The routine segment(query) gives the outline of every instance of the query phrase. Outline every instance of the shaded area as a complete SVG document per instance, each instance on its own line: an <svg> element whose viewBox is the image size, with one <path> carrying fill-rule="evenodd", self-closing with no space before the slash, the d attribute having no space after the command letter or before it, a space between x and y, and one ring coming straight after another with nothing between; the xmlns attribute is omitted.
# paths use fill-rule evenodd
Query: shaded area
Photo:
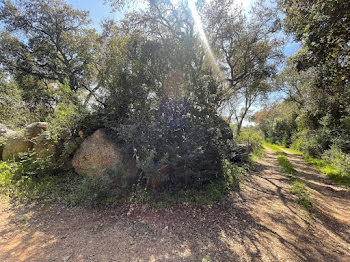
<svg viewBox="0 0 350 262"><path fill-rule="evenodd" d="M142 206L123 206L110 210L91 210L80 208L68 208L60 204L24 206L17 206L4 201L0 205L0 261L200 261L205 257L215 261L346 261L350 256L349 239L345 237L349 224L338 220L322 210L315 210L315 215L311 216L299 207L290 193L288 180L277 166L276 155L268 149L266 157L256 165L256 170L249 175L239 191L234 192L223 202L213 205L203 207L189 203L163 210ZM350 212L346 209L342 211L347 217ZM324 195L323 201L328 201L328 196ZM344 199L344 204L349 204L349 199Z"/></svg>

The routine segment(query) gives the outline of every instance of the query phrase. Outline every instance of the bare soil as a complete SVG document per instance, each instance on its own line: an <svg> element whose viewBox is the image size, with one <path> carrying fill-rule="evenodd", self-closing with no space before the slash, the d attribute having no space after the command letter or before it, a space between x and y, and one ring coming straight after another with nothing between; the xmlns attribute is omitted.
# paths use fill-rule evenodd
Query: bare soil
<svg viewBox="0 0 350 262"><path fill-rule="evenodd" d="M333 184L303 161L299 156L288 154L289 159L298 171L297 177L307 185L315 209L310 213L304 210L296 203L295 198L289 191L290 182L277 165L276 154L267 148L267 156L257 164L256 171L251 173L243 183L240 190L233 192L224 202L204 207L189 203L167 209L157 209L146 206L121 207L105 210L93 210L76 207L72 208L61 204L37 205L16 205L6 201L0 203L0 261L16 262L23 261L136 261L203 261L238 261L350 261L350 193L345 188Z"/></svg>

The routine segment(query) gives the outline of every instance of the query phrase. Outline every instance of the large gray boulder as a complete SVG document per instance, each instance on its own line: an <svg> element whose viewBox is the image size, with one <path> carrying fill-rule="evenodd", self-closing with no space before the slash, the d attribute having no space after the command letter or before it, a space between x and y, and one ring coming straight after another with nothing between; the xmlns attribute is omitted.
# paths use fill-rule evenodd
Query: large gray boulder
<svg viewBox="0 0 350 262"><path fill-rule="evenodd" d="M56 152L56 145L54 141L52 139L49 131L44 131L36 137L34 142L33 151L36 152L36 156L43 159L46 158L54 159Z"/></svg>
<svg viewBox="0 0 350 262"><path fill-rule="evenodd" d="M6 126L2 124L0 124L0 137L2 137L10 135L14 133L16 132L10 129Z"/></svg>
<svg viewBox="0 0 350 262"><path fill-rule="evenodd" d="M24 136L30 139L37 137L37 136L43 132L48 130L49 124L45 122L36 122L27 126L19 132L21 132L25 135Z"/></svg>
<svg viewBox="0 0 350 262"><path fill-rule="evenodd" d="M81 175L102 176L106 170L113 169L114 164L118 162L127 162L122 153L120 149L114 140L109 132L105 129L99 129L84 140L76 151L72 160L72 164L76 172ZM136 175L135 169L131 168L130 176Z"/></svg>
<svg viewBox="0 0 350 262"><path fill-rule="evenodd" d="M31 124L19 131L9 135L5 143L2 154L2 160L18 159L21 154L26 153L32 150L35 144L35 138L43 132L48 129L48 123L42 122L38 122Z"/></svg>
<svg viewBox="0 0 350 262"><path fill-rule="evenodd" d="M0 161L2 158L2 153L6 142L9 136L10 136L16 133L14 131L10 129L6 126L2 124L0 124Z"/></svg>

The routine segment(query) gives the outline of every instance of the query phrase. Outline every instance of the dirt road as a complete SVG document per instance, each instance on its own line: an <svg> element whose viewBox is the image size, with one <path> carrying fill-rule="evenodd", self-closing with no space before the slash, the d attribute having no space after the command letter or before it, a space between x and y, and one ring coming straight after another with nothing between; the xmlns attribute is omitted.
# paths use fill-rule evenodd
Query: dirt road
<svg viewBox="0 0 350 262"><path fill-rule="evenodd" d="M298 172L297 176L308 186L315 207L311 215L298 206L289 191L290 185L288 180L278 167L275 153L267 148L267 156L258 163L256 171L251 173L241 187L240 191L234 192L222 203L204 207L188 204L161 210L143 206L121 207L111 210L90 210L82 208L69 208L60 204L24 206L16 206L7 202L0 202L0 261L18 262L23 261L94 261L98 262L111 261L274 261L350 261L350 193L344 188L334 185L307 165L300 157L288 154L289 159L295 166Z"/></svg>

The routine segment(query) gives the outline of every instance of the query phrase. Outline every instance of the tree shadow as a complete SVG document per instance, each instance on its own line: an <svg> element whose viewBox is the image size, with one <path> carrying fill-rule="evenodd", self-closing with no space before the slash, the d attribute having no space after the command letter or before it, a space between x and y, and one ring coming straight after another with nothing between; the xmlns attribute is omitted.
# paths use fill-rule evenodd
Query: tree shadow
<svg viewBox="0 0 350 262"><path fill-rule="evenodd" d="M0 261L82 261L175 261L201 261L205 257L215 261L338 261L345 257L350 257L349 240L345 235L347 228L323 213L316 215L320 222L316 231L309 216L298 207L288 190L289 186L288 180L276 165L276 155L268 154L264 161L257 165L257 169L248 176L240 191L235 191L223 201L212 205L202 206L191 203L185 203L166 209L158 209L143 205L123 205L107 210L94 210L83 208L69 208L61 204L9 206L7 210L1 210L2 214L7 213L9 217L1 216L7 223L0 222L1 243L0 248ZM336 227L343 232L338 233Z"/></svg>

